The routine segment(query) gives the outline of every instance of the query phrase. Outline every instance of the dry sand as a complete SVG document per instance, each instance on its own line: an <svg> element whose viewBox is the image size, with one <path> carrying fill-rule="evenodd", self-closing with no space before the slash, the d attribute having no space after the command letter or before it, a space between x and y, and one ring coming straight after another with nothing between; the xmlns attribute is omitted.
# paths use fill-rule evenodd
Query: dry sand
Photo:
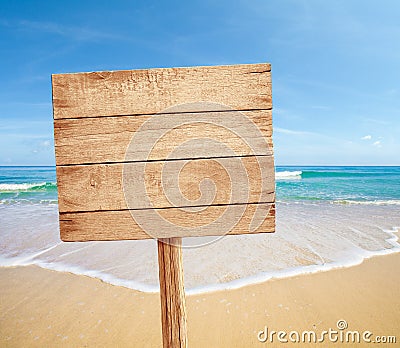
<svg viewBox="0 0 400 348"><path fill-rule="evenodd" d="M336 324L339 319L347 320L348 330L373 331L372 340L377 335L396 335L399 343L400 311L400 282L399 277L400 253L390 255L372 258L357 266L283 279L271 280L260 284L247 286L240 289L189 296L187 300L189 347L282 347L289 346L304 347L308 346L323 347L356 347L362 345L324 342L310 345L303 344L279 343L275 335L274 343L257 341L257 333L266 326L271 330L297 331L312 330L319 333L330 328L337 330ZM34 266L0 269L0 347L161 347L160 315L158 294L148 294L107 284L92 278L42 269ZM394 347L400 344L363 344L367 346Z"/></svg>

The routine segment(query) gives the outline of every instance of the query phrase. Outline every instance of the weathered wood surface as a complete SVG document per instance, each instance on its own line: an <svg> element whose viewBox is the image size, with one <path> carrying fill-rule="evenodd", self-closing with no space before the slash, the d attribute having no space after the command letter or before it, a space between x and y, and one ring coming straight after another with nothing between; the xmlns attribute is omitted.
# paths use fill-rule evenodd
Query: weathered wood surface
<svg viewBox="0 0 400 348"><path fill-rule="evenodd" d="M57 165L85 164L98 163L116 163L125 161L126 151L133 136L142 124L154 116L138 116L110 117L78 119L62 119L54 121L55 143ZM255 155L263 155L272 154L272 110L241 111L241 113L259 129L259 133L253 133L253 137L260 138L253 141L260 145L251 148L239 134L249 134L251 130L237 117L231 117L236 113L231 111L215 113L215 124L209 124L202 122L196 122L200 115L191 113L184 115L171 115L171 117L184 118L192 124L185 124L170 131L160 140L155 150L147 157L145 152L138 148L135 152L136 160L164 160L176 146L186 141L200 137L211 138L224 143L235 152L236 156ZM231 154L226 149L211 148L207 157L223 157ZM194 147L188 157L193 158L201 157L201 151ZM218 122L223 118L229 120L230 129L218 126ZM143 133L151 135L152 130L147 130Z"/></svg>
<svg viewBox="0 0 400 348"><path fill-rule="evenodd" d="M158 240L158 250L159 270L160 290L161 312L163 339L163 348L187 348L187 330L184 283L182 253L182 242L181 238L167 238L169 239Z"/></svg>
<svg viewBox="0 0 400 348"><path fill-rule="evenodd" d="M63 241L81 241L102 240L106 241L116 240L149 239L155 237L146 233L136 222L128 210L122 210L120 211L103 211L84 213L60 213L60 236ZM211 206L204 210L197 212L183 211L178 208L159 209L155 210L165 219L175 225L176 237L192 236L193 232L186 234L184 229L178 227L200 227L213 222L226 211L228 207L238 207L238 222L227 234L240 234L263 233L274 232L275 228L275 204L247 204L243 215L239 206ZM256 210L260 208L265 217L261 225L253 231L248 230ZM211 236L216 234L211 229L204 231L199 228L200 234L197 236ZM138 210L135 214L141 214L147 218L147 210ZM159 233L160 238L168 238L168 234L163 236L161 229Z"/></svg>
<svg viewBox="0 0 400 348"><path fill-rule="evenodd" d="M226 105L231 109L238 110L267 109L272 108L271 93L271 83L270 64L259 64L179 68L172 68L141 70L111 71L71 74L57 74L52 76L54 119L108 116L158 113L169 107L174 105L193 102L210 101Z"/></svg>
<svg viewBox="0 0 400 348"><path fill-rule="evenodd" d="M62 239L70 241L85 240L150 239L142 222L149 221L157 225L157 216L161 216L161 226L164 220L175 226L166 225L157 237L164 238L200 235L222 235L217 231L224 223L218 219L228 210L233 220L238 216L238 221L226 231L232 234L274 232L274 167L273 163L271 81L270 64L140 70L53 75L53 104L57 178L59 194L60 232ZM262 225L251 228L254 214L264 211ZM129 190L142 180L145 192L136 196L136 191ZM167 194L175 189L181 192L181 197ZM244 168L247 178L237 174ZM211 225L209 230L200 227ZM153 230L150 237L156 237Z"/></svg>
<svg viewBox="0 0 400 348"><path fill-rule="evenodd" d="M59 212L68 212L108 210L161 208L244 203L273 202L275 187L274 179L270 174L273 169L273 158L269 156L204 159L187 161L151 162L143 162L119 164L105 164L74 166L57 166L58 188L61 193L59 197ZM177 197L175 204L171 203L166 194L168 187L177 187L177 183L182 194ZM134 185L138 182L144 182L146 190L147 197L134 197ZM243 187L232 187L239 184L238 180L232 182L239 174L240 169L245 169L244 175L248 181ZM203 179L211 179L215 186L216 191L212 192L213 186L205 186L206 192L201 192L199 185ZM162 178L163 170L175 175L167 177L165 182ZM125 185L122 172L125 171ZM233 190L236 194L232 197Z"/></svg>

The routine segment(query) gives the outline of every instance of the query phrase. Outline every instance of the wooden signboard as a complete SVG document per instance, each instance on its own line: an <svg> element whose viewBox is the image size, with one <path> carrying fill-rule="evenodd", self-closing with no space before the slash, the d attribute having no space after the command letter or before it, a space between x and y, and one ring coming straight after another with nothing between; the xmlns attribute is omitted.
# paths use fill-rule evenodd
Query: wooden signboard
<svg viewBox="0 0 400 348"><path fill-rule="evenodd" d="M177 68L62 74L52 75L56 166L59 201L60 234L63 241L128 240L153 238L158 239L164 346L186 346L183 286L183 275L181 267L181 238L268 232L275 230L275 191L272 137L272 108L270 63L226 66Z"/></svg>

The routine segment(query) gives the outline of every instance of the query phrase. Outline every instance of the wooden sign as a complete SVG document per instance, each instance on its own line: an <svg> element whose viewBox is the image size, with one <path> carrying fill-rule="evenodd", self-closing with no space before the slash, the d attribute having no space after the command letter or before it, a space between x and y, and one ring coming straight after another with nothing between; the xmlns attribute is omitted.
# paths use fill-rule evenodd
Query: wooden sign
<svg viewBox="0 0 400 348"><path fill-rule="evenodd" d="M118 71L52 75L56 164L59 199L60 233L63 241L74 241L161 238L190 236L274 232L274 171L272 150L271 79L269 64ZM171 192L172 200L165 191L178 184L180 192ZM251 225L253 218L259 219ZM173 151L180 147L183 151ZM142 181L140 190L138 180ZM218 220L225 213L225 218Z"/></svg>
<svg viewBox="0 0 400 348"><path fill-rule="evenodd" d="M52 75L56 166L59 202L60 235L63 241L117 240L154 238L172 244L170 249L163 243L159 243L160 283L171 280L170 286L183 287L183 273L173 268L180 267L180 237L215 236L250 233L273 232L275 228L275 191L272 137L272 112L270 64L226 66L177 68L62 74ZM163 322L163 330L171 331L171 322ZM164 270L167 258L169 263L177 262L171 269ZM165 312L173 310L165 307Z"/></svg>

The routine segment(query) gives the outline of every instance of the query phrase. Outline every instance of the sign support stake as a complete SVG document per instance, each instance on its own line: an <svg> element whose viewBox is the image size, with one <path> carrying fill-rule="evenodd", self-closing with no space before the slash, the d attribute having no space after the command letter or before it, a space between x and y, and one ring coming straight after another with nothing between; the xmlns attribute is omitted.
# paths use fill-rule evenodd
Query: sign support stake
<svg viewBox="0 0 400 348"><path fill-rule="evenodd" d="M186 313L183 269L182 256L182 238L172 238L158 239L158 254L159 272L160 290L163 348L187 348L187 336Z"/></svg>

